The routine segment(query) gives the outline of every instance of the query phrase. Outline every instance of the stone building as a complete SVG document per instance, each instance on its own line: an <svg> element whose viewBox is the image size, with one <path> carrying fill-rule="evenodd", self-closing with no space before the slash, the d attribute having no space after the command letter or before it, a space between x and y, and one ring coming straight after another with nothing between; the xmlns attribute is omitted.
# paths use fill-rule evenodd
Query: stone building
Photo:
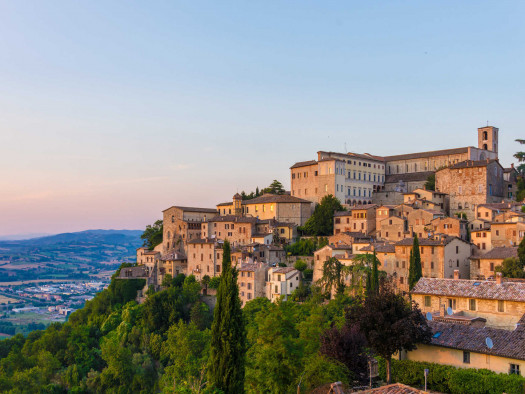
<svg viewBox="0 0 525 394"><path fill-rule="evenodd" d="M384 165L382 158L368 154L342 153L319 151L317 160L308 161L295 163L291 168L291 195L309 200L316 204L320 202L324 196L332 194L343 204L371 204L373 193L382 189L384 181Z"/></svg>
<svg viewBox="0 0 525 394"><path fill-rule="evenodd" d="M398 155L384 157L386 168L386 175L418 173L431 173L443 168L465 161L479 161L498 158L498 136L499 130L491 126L478 128L478 147L466 147L433 151L415 153Z"/></svg>
<svg viewBox="0 0 525 394"><path fill-rule="evenodd" d="M243 263L238 268L238 277L239 295L243 308L247 302L258 297L264 297L266 293L266 275L268 268L267 266L261 263Z"/></svg>
<svg viewBox="0 0 525 394"><path fill-rule="evenodd" d="M471 242L478 247L478 248L482 253L492 250L491 232L490 228L486 229L472 230L471 233Z"/></svg>
<svg viewBox="0 0 525 394"><path fill-rule="evenodd" d="M358 205L350 207L347 211L337 211L334 215L334 235L344 232L360 232L366 235L369 235L375 233L376 225L376 205L372 204L366 204L364 205Z"/></svg>
<svg viewBox="0 0 525 394"><path fill-rule="evenodd" d="M412 234L409 230L408 225L408 221L405 217L391 216L381 220L378 228L376 232L377 238L382 240L391 241L397 242L408 237L412 237Z"/></svg>
<svg viewBox="0 0 525 394"><path fill-rule="evenodd" d="M285 301L301 283L301 272L291 267L278 267L268 269L268 278L266 286L266 297L273 302L278 300L283 295Z"/></svg>
<svg viewBox="0 0 525 394"><path fill-rule="evenodd" d="M501 202L504 197L503 192L503 169L497 160L486 160L480 161L467 161L461 162L440 170L436 172L436 190L448 194L450 201L450 216L464 213L470 221L475 218L475 211L477 206L483 204Z"/></svg>
<svg viewBox="0 0 525 394"><path fill-rule="evenodd" d="M167 253L173 250L187 252L186 247L187 242L191 240L202 238L202 223L208 219L217 215L217 209L177 206L173 206L163 211L163 232L162 253Z"/></svg>
<svg viewBox="0 0 525 394"><path fill-rule="evenodd" d="M490 327L513 330L518 322L525 313L525 281L511 280L504 279L498 274L495 280L440 279L421 278L411 292L413 300L417 302L424 313L441 311L443 317L443 309L451 308L454 313L467 318L482 318L486 320L486 325Z"/></svg>
<svg viewBox="0 0 525 394"><path fill-rule="evenodd" d="M427 238L432 235L432 221L435 219L444 217L444 214L440 211L429 210L423 209L415 209L407 215L408 226L409 228L409 232L416 234L420 238Z"/></svg>
<svg viewBox="0 0 525 394"><path fill-rule="evenodd" d="M491 225L491 243L493 248L498 247L511 247L519 245L519 244L525 235L525 222L493 222Z"/></svg>
<svg viewBox="0 0 525 394"><path fill-rule="evenodd" d="M497 247L486 252L481 250L471 256L470 261L471 261L470 268L471 273L470 275L470 279L493 279L495 276L495 268L503 263L504 260L508 258L517 258L517 247Z"/></svg>
<svg viewBox="0 0 525 394"><path fill-rule="evenodd" d="M287 194L280 195L272 194L267 194L248 200L243 200L239 194L235 194L232 202L228 202L217 204L217 210L220 216L232 215L257 218L261 220L266 220L273 219L279 222L290 223L300 226L304 225L307 219L311 216L312 210L312 204L310 201Z"/></svg>
<svg viewBox="0 0 525 394"><path fill-rule="evenodd" d="M257 218L231 215L227 215L223 216L216 216L209 219L202 223L202 238L214 238L223 240L228 239L232 246L246 245L252 242L252 236L256 231Z"/></svg>
<svg viewBox="0 0 525 394"><path fill-rule="evenodd" d="M450 236L454 236L467 241L468 239L468 220L462 219L455 217L439 217L432 220L430 224L432 229L432 234L442 234Z"/></svg>
<svg viewBox="0 0 525 394"><path fill-rule="evenodd" d="M433 239L419 239L421 261L423 276L426 278L453 278L456 269L461 277L466 279L470 278L470 267L471 245L467 242L455 237L442 236L438 236ZM395 243L397 283L398 287L404 290L408 290L408 275L410 256L413 243L413 238L407 238Z"/></svg>
<svg viewBox="0 0 525 394"><path fill-rule="evenodd" d="M187 271L186 275L194 275L197 281L202 280L204 276L214 277L215 276L220 276L222 267L223 241L211 238L206 238L202 239L194 239L188 242L187 265Z"/></svg>

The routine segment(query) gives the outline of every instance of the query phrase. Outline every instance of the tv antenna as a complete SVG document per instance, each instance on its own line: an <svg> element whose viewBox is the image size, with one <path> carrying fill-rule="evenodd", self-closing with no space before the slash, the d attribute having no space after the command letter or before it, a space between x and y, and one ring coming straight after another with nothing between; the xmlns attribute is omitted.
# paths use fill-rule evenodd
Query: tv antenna
<svg viewBox="0 0 525 394"><path fill-rule="evenodd" d="M492 339L489 337L488 336L485 340L486 346L490 349L492 349L494 345Z"/></svg>
<svg viewBox="0 0 525 394"><path fill-rule="evenodd" d="M432 313L431 312L427 312L426 315L426 317L428 321L432 321L433 319Z"/></svg>

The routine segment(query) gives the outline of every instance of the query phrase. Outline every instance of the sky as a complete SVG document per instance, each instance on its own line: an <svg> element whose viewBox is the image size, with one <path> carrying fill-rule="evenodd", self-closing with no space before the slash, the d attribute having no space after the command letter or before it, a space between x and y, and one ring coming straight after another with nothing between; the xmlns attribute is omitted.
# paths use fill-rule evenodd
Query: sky
<svg viewBox="0 0 525 394"><path fill-rule="evenodd" d="M522 137L525 113L525 1L241 1L83 1L0 1L0 234L54 233L95 229L140 229L162 217L161 211L173 205L213 207L216 203L230 200L234 193L266 186L275 178L290 188L289 168L294 162L315 159L318 150L349 151L387 155L477 145L477 128L489 124L500 128L500 161L505 167L515 160L511 157L520 147L514 140Z"/></svg>

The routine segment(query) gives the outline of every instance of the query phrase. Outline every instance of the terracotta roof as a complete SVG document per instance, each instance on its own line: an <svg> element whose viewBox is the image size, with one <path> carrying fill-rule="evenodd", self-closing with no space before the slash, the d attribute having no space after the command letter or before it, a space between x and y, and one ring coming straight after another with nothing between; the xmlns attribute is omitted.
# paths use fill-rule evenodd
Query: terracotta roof
<svg viewBox="0 0 525 394"><path fill-rule="evenodd" d="M362 154L358 153L350 152L347 153L320 151L316 153L326 154L330 156L328 157L332 157L332 155L337 155L348 156L348 158L356 159L369 160L383 162L384 158L380 156L374 155L367 153ZM341 160L346 160L344 159L338 159Z"/></svg>
<svg viewBox="0 0 525 394"><path fill-rule="evenodd" d="M383 244L376 244L367 246L359 250L362 251L369 251L373 252L375 249L376 253L395 253L395 245L392 243L387 243Z"/></svg>
<svg viewBox="0 0 525 394"><path fill-rule="evenodd" d="M405 160L419 158L424 158L437 156L441 156L455 154L468 153L468 147L461 147L463 148L458 148L441 150L422 152L407 154L389 156L385 156L385 161L388 162L400 160Z"/></svg>
<svg viewBox="0 0 525 394"><path fill-rule="evenodd" d="M355 210L361 210L376 209L378 206L375 204L360 204L362 205L349 206L346 211L336 211L334 215L337 216L348 216L350 211Z"/></svg>
<svg viewBox="0 0 525 394"><path fill-rule="evenodd" d="M291 267L280 267L282 268L277 268L272 271L272 273L281 273L286 274L294 271L298 271L295 268Z"/></svg>
<svg viewBox="0 0 525 394"><path fill-rule="evenodd" d="M494 162L498 162L499 165L499 163L497 160L493 159L488 159L490 160L478 160L480 161L467 160L454 164L446 168L453 169L459 169L475 167L485 167L490 164Z"/></svg>
<svg viewBox="0 0 525 394"><path fill-rule="evenodd" d="M512 331L486 327L478 327L467 325L432 321L428 323L434 334L431 340L432 345L437 346L492 355L521 360L525 360L525 326L520 324L517 328ZM486 344L486 338L490 338L493 342L493 346L490 350ZM520 321L524 320L523 317Z"/></svg>
<svg viewBox="0 0 525 394"><path fill-rule="evenodd" d="M395 383L393 384L387 385L371 389L367 389L362 391L358 391L354 393L367 394L425 394L429 393L400 383Z"/></svg>
<svg viewBox="0 0 525 394"><path fill-rule="evenodd" d="M518 255L517 251L519 247L497 247L481 255L477 256L477 258L482 259L497 259L516 258Z"/></svg>
<svg viewBox="0 0 525 394"><path fill-rule="evenodd" d="M294 164L289 168L291 169L301 167L313 165L318 163L317 162L316 160L310 160L308 161L298 162Z"/></svg>
<svg viewBox="0 0 525 394"><path fill-rule="evenodd" d="M271 194L263 194L263 195L250 200L244 200L242 203L243 205L250 204L277 203L306 203L311 204L311 201L306 200L293 196L285 194L281 195Z"/></svg>
<svg viewBox="0 0 525 394"><path fill-rule="evenodd" d="M503 203L489 203L485 204L480 204L478 205L478 209L482 207L482 208L486 208L492 210L507 210L511 209L513 205L519 205L521 204Z"/></svg>
<svg viewBox="0 0 525 394"><path fill-rule="evenodd" d="M254 238L266 237L267 236L272 235L272 233L253 233L251 237Z"/></svg>
<svg viewBox="0 0 525 394"><path fill-rule="evenodd" d="M145 251L144 254L145 255L153 255L160 254L160 252L152 250L147 250L149 251Z"/></svg>
<svg viewBox="0 0 525 394"><path fill-rule="evenodd" d="M425 238L418 238L419 246L433 246L446 245L455 239L461 240L462 242L466 242L460 239L461 238L445 235L440 238L435 239ZM410 237L411 238L406 238L395 243L396 246L412 246L414 238Z"/></svg>
<svg viewBox="0 0 525 394"><path fill-rule="evenodd" d="M442 296L452 296L468 298L515 301L518 302L525 302L525 282L511 281L504 281L500 285L496 281L478 280L454 279L426 278L421 278L412 290L412 294L420 294Z"/></svg>
<svg viewBox="0 0 525 394"><path fill-rule="evenodd" d="M187 242L189 244L199 244L210 243L214 243L218 241L218 239L214 238L208 238L210 237L206 238L194 239Z"/></svg>
<svg viewBox="0 0 525 394"><path fill-rule="evenodd" d="M183 211L195 212L208 213L217 213L217 210L214 208L207 208L191 207L177 206L173 206L171 207L166 209L161 212L164 212L170 209L175 208L179 209Z"/></svg>
<svg viewBox="0 0 525 394"><path fill-rule="evenodd" d="M257 218L253 217L246 217L233 215L229 215L219 216L218 215L206 220L209 222L224 222L245 223L255 223L257 222Z"/></svg>
<svg viewBox="0 0 525 394"><path fill-rule="evenodd" d="M407 182L426 181L428 177L435 173L432 171L428 171L426 172L417 172L401 174L391 174L385 176L385 183L397 183L400 181Z"/></svg>

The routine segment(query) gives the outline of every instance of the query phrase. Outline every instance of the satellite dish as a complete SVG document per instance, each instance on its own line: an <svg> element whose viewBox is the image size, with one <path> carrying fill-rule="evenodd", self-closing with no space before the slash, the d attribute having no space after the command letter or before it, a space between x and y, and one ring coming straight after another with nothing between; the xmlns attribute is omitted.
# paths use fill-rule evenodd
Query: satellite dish
<svg viewBox="0 0 525 394"><path fill-rule="evenodd" d="M448 307L447 309L447 313L448 315L452 315L453 313L453 311L451 307Z"/></svg>
<svg viewBox="0 0 525 394"><path fill-rule="evenodd" d="M493 342L491 338L489 337L488 336L485 340L486 346L490 349L494 348L493 347Z"/></svg>
<svg viewBox="0 0 525 394"><path fill-rule="evenodd" d="M427 312L426 315L426 317L428 321L432 321L433 319L432 314L431 312Z"/></svg>

